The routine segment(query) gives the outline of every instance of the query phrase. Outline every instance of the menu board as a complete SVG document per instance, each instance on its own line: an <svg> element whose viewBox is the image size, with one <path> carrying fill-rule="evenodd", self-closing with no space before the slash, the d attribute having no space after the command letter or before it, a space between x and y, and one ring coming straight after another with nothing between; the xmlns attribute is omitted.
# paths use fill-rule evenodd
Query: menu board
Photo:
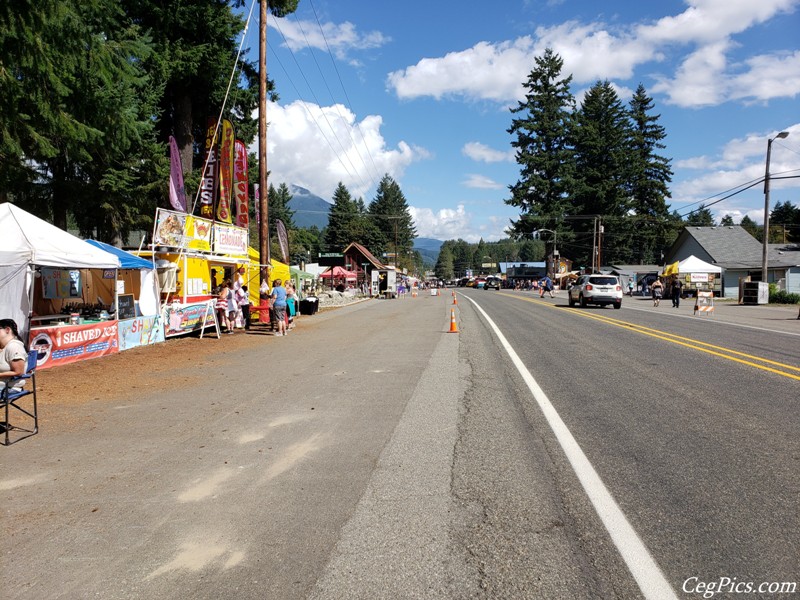
<svg viewBox="0 0 800 600"><path fill-rule="evenodd" d="M124 294L118 296L118 313L117 317L119 320L126 319L131 319L136 317L135 303L133 294Z"/></svg>

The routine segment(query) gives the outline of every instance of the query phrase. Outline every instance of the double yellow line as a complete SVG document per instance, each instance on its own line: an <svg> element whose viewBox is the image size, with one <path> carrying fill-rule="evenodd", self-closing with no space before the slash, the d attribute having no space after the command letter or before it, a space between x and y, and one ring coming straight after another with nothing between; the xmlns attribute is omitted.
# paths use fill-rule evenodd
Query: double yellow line
<svg viewBox="0 0 800 600"><path fill-rule="evenodd" d="M669 342L725 359L800 381L800 367L786 364L757 356L744 353L720 346L655 329L586 311L570 311L570 313L599 321L637 333ZM502 295L519 300L541 304L553 308L558 307L551 303L531 298L522 298L516 295L501 292Z"/></svg>

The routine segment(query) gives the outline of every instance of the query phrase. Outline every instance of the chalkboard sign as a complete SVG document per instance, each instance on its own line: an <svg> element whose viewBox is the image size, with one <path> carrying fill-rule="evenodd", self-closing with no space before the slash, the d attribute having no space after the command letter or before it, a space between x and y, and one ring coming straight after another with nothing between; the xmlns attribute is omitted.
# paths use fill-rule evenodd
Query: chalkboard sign
<svg viewBox="0 0 800 600"><path fill-rule="evenodd" d="M131 319L136 317L136 312L134 298L134 294L123 294L118 296L118 312L117 319L121 320L126 319Z"/></svg>

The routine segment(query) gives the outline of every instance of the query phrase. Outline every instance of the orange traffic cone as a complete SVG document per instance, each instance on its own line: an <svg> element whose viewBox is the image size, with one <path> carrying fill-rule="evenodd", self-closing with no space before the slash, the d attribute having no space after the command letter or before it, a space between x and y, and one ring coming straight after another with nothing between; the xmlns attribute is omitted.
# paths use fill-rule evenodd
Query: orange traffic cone
<svg viewBox="0 0 800 600"><path fill-rule="evenodd" d="M458 304L456 295L454 293L453 295L453 300L452 304L455 305L457 305Z"/></svg>
<svg viewBox="0 0 800 600"><path fill-rule="evenodd" d="M459 333L455 317L455 309L451 309L450 327L449 332L452 333Z"/></svg>

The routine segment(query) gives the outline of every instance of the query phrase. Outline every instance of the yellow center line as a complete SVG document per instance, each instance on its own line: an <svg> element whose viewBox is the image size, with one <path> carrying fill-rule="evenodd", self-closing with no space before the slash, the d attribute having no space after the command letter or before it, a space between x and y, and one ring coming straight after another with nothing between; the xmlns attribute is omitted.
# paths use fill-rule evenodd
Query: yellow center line
<svg viewBox="0 0 800 600"><path fill-rule="evenodd" d="M765 365L771 365L800 373L800 367L790 365L705 342L613 318L581 311L574 311L573 314L592 319L622 328L651 337L703 352L738 363L743 364L800 381L800 376L773 368ZM501 292L501 295L523 301L539 304L553 308L560 307L551 303L532 298L522 298L518 296ZM762 365L751 361L759 361Z"/></svg>

